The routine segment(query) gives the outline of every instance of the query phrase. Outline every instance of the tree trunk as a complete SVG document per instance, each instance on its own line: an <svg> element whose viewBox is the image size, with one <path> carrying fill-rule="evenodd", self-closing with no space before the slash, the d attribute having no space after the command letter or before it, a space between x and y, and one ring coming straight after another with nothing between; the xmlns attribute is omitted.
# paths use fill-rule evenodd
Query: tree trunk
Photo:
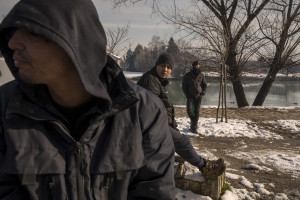
<svg viewBox="0 0 300 200"><path fill-rule="evenodd" d="M239 108L242 107L249 106L247 99L245 95L242 83L240 77L240 70L238 65L236 61L236 55L237 55L235 51L236 45L234 44L230 44L229 46L229 50L228 54L226 58L226 63L229 67L229 71L228 72L230 75L230 79L232 83L233 87L233 90L236 98L237 104Z"/></svg>
<svg viewBox="0 0 300 200"><path fill-rule="evenodd" d="M271 74L269 73L265 79L255 99L252 106L262 106L271 88L274 81L275 81L276 73L275 74Z"/></svg>
<svg viewBox="0 0 300 200"><path fill-rule="evenodd" d="M248 101L247 103L247 99L245 95L244 91L240 78L236 78L238 79L232 80L233 90L236 98L237 104L239 108L242 107L249 106Z"/></svg>

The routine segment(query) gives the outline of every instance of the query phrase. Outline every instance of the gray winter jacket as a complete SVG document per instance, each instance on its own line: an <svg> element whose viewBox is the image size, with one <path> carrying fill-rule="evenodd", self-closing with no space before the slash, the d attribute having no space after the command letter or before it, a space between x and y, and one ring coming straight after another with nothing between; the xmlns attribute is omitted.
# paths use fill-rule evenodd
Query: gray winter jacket
<svg viewBox="0 0 300 200"><path fill-rule="evenodd" d="M105 36L102 26L98 20L97 12L90 0L54 0L50 1L38 0L21 0L4 20L0 26L0 48L11 71L16 79L0 87L0 200L45 200L49 199L60 200L98 200L111 199L115 200L132 199L174 199L174 192L175 188L173 176L174 147L167 123L167 114L161 101L150 92L126 80L120 69L110 57L107 58L105 50L106 42ZM87 123L87 127L78 142L72 137L69 130L65 125L65 118L54 106L46 86L42 85L29 85L20 80L17 69L14 65L12 58L13 52L8 48L7 44L12 27L23 28L54 41L64 49L71 58L87 91L97 98L97 102L79 119L78 123ZM71 9L66 10L64 4L68 5Z"/></svg>
<svg viewBox="0 0 300 200"><path fill-rule="evenodd" d="M196 99L204 96L206 92L207 88L207 83L204 75L201 71L200 69L194 69L194 68L184 75L182 83L182 89L187 99L188 98Z"/></svg>

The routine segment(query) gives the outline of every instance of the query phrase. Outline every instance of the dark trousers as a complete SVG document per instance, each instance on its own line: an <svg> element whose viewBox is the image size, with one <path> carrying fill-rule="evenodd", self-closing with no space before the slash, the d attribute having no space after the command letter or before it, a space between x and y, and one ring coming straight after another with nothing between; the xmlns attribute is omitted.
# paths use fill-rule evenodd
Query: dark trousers
<svg viewBox="0 0 300 200"><path fill-rule="evenodd" d="M173 128L169 126L170 131L172 136L175 148L175 152L183 158L184 160L197 167L200 169L204 166L205 162L203 158L197 154L197 153L193 147L189 139L186 135L181 134L178 130Z"/></svg>
<svg viewBox="0 0 300 200"><path fill-rule="evenodd" d="M198 124L200 108L202 98L201 97L199 98L188 98L187 101L187 113L190 119L190 127L192 130L196 130L198 128L197 124Z"/></svg>

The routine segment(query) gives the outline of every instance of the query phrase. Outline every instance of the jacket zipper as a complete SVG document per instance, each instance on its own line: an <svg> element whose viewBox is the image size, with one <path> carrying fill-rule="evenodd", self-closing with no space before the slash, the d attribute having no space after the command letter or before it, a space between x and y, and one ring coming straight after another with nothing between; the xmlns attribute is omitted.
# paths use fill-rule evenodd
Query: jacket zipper
<svg viewBox="0 0 300 200"><path fill-rule="evenodd" d="M78 194L78 198L79 200L83 200L84 198L84 182L83 184L84 179L81 173L81 166L82 158L81 160L82 147L81 143L77 142L76 143L75 157L76 161L76 172L77 184Z"/></svg>
<svg viewBox="0 0 300 200"><path fill-rule="evenodd" d="M49 183L49 187L48 200L53 200L53 196L54 182L53 178L51 176Z"/></svg>
<svg viewBox="0 0 300 200"><path fill-rule="evenodd" d="M84 198L84 178L82 174L81 173L81 166L82 160L81 155L82 151L82 147L81 143L76 141L76 149L74 153L75 153L76 171L77 184L78 192L78 198L79 200L83 200ZM49 191L48 198L49 200L53 200L53 194L54 182L52 178L51 179L49 183ZM54 121L53 119L52 123L62 127L67 136L74 141L76 140L68 134L67 135L68 130L66 126L63 124L57 121ZM39 121L47 121L45 120L40 120L33 117L29 115L28 118Z"/></svg>

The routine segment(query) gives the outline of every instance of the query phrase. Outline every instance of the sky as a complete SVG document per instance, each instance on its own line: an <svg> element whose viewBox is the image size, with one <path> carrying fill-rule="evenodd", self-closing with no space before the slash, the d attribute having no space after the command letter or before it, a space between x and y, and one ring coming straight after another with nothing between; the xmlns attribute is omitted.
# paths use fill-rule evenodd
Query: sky
<svg viewBox="0 0 300 200"><path fill-rule="evenodd" d="M105 29L113 29L117 27L123 27L129 23L130 23L130 28L128 38L133 43L132 48L133 50L137 44L141 44L147 47L153 35L157 35L161 37L161 39L168 40L171 34L170 30L170 26L166 25L157 15L153 15L151 8L141 4L133 6L123 6L119 8L113 9L112 0L93 0L98 12L100 20ZM13 5L19 1L17 0L0 0L0 19L9 12Z"/></svg>

